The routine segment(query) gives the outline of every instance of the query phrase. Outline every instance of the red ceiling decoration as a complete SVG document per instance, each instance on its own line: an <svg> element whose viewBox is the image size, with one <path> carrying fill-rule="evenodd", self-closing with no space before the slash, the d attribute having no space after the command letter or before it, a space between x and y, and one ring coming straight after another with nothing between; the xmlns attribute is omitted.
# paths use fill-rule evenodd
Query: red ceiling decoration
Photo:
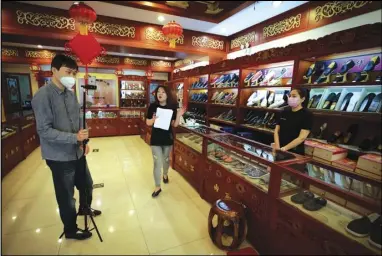
<svg viewBox="0 0 382 256"><path fill-rule="evenodd" d="M177 23L174 21L170 21L170 22L162 27L162 31L164 35L168 38L169 38L169 47L171 48L175 48L176 39L177 39L182 36L183 32L183 28Z"/></svg>
<svg viewBox="0 0 382 256"><path fill-rule="evenodd" d="M66 42L65 47L66 51L70 53L73 52L80 60L84 64L86 68L85 77L85 83L87 83L88 74L88 66L97 56L106 54L106 50L102 47L91 33L88 33L88 26L96 20L97 16L94 10L89 6L82 2L76 2L70 7L69 11L70 15L73 19L80 24L80 29L78 34L67 43Z"/></svg>
<svg viewBox="0 0 382 256"><path fill-rule="evenodd" d="M80 30L79 28L79 30L81 35L87 35L88 31L88 25L92 23L97 19L97 15L95 11L91 7L87 5L83 2L76 2L70 7L69 11L70 17L74 19L75 21L79 23Z"/></svg>

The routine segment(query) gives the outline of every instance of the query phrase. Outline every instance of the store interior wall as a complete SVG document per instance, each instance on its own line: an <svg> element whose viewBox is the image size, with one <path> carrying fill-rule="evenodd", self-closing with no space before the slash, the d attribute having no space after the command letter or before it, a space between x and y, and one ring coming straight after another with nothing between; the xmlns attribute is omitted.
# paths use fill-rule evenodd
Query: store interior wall
<svg viewBox="0 0 382 256"><path fill-rule="evenodd" d="M228 59L234 59L243 56L247 55L251 55L257 52L273 48L280 47L284 47L290 44L294 44L308 40L314 40L336 32L368 24L372 24L382 22L381 10L376 11L354 17L341 21L311 30L293 35L285 37L252 47L248 49L238 51L230 53L227 56Z"/></svg>
<svg viewBox="0 0 382 256"><path fill-rule="evenodd" d="M38 83L34 75L30 70L30 65L28 64L22 64L4 63L3 61L2 66L2 73L18 73L29 74L30 78L31 85L32 91L32 95L34 95L38 90ZM26 78L21 78L24 79ZM21 80L20 83L21 85Z"/></svg>

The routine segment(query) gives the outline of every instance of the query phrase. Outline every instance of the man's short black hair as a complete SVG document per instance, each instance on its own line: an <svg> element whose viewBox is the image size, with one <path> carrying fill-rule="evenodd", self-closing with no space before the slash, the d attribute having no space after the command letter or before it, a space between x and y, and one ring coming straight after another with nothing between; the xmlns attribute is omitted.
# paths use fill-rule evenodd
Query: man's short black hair
<svg viewBox="0 0 382 256"><path fill-rule="evenodd" d="M59 71L61 67L66 67L71 69L78 70L78 66L75 60L72 58L68 56L61 54L57 54L53 59L51 63L51 68L55 68Z"/></svg>

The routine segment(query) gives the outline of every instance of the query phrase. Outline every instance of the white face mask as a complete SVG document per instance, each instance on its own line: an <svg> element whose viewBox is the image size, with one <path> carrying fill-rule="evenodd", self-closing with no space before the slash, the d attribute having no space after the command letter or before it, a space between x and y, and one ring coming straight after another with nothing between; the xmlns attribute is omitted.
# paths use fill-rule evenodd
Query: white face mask
<svg viewBox="0 0 382 256"><path fill-rule="evenodd" d="M62 77L61 76L60 81L62 84L63 85L69 90L73 89L72 88L75 84L75 78L71 77Z"/></svg>

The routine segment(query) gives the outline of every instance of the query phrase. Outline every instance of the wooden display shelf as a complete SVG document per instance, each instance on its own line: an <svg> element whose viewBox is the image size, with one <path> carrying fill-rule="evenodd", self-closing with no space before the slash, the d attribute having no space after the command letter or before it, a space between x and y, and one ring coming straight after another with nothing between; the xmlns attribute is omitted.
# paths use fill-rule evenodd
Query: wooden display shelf
<svg viewBox="0 0 382 256"><path fill-rule="evenodd" d="M207 104L206 102L199 102L189 101L189 103L196 104L208 105Z"/></svg>
<svg viewBox="0 0 382 256"><path fill-rule="evenodd" d="M137 109L145 109L148 107L120 107L120 110Z"/></svg>
<svg viewBox="0 0 382 256"><path fill-rule="evenodd" d="M235 122L227 121L221 119L213 118L209 118L210 121L216 122L224 124L232 125L235 126L236 124Z"/></svg>
<svg viewBox="0 0 382 256"><path fill-rule="evenodd" d="M241 125L240 126L240 127L248 129L255 131L261 132L269 134L273 134L272 135L274 134L274 130L273 130L266 128L256 127L245 124Z"/></svg>
<svg viewBox="0 0 382 256"><path fill-rule="evenodd" d="M381 86L382 83L380 82L369 82L363 83L359 82L351 83L353 82L349 82L345 83L332 83L314 84L300 84L296 85L296 87L309 88L318 88L337 87L364 87Z"/></svg>
<svg viewBox="0 0 382 256"><path fill-rule="evenodd" d="M256 110L262 111L275 112L281 112L284 110L280 108L272 108L256 107L240 106L241 109Z"/></svg>
<svg viewBox="0 0 382 256"><path fill-rule="evenodd" d="M235 89L239 89L239 87L210 87L211 90L224 90Z"/></svg>
<svg viewBox="0 0 382 256"><path fill-rule="evenodd" d="M291 85L284 85L270 86L264 85L266 86L254 86L242 87L241 89L247 90L248 89L260 89L275 88L281 88L279 89L286 88L290 88L294 87L293 84L289 84Z"/></svg>
<svg viewBox="0 0 382 256"><path fill-rule="evenodd" d="M209 105L214 106L223 107L232 108L236 108L236 104L224 104L212 103L208 103Z"/></svg>
<svg viewBox="0 0 382 256"><path fill-rule="evenodd" d="M210 88L206 87L208 88L190 88L189 91L198 91L203 90L207 90Z"/></svg>
<svg viewBox="0 0 382 256"><path fill-rule="evenodd" d="M382 115L381 113L377 113L359 112L352 112L336 111L317 109L308 109L314 114L312 115L323 116L336 116L343 117L360 119L368 121L379 122L381 121Z"/></svg>

